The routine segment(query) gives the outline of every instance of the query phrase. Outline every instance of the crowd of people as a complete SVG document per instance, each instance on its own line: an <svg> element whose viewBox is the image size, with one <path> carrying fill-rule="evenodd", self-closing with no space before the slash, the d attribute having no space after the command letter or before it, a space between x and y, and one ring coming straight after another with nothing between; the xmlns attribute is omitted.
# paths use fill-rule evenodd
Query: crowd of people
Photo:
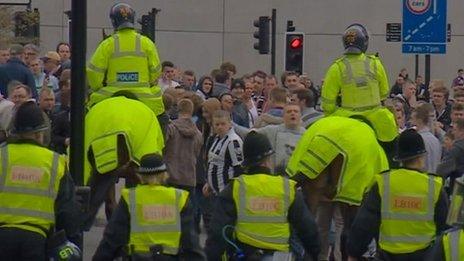
<svg viewBox="0 0 464 261"><path fill-rule="evenodd" d="M39 47L33 44L28 44L24 46L17 44L0 47L0 134L2 142L6 139L12 127L11 123L15 112L20 105L29 100L34 100L43 111L49 130L46 135L45 142L51 149L64 154L70 143L70 118L71 86L71 77L70 44L62 42L58 44L55 51L49 51L42 53Z"/></svg>
<svg viewBox="0 0 464 261"><path fill-rule="evenodd" d="M111 8L110 17L116 33L102 41L87 65L89 99L87 103L84 184L90 186L90 196L84 222L70 219L76 209L69 204L60 205L65 211L57 210L56 228L65 227L78 245L78 233L91 227L99 207L104 200L108 224L93 260L109 260L119 255L121 250L133 258L160 256L174 260L183 255L193 260L219 260L226 249L233 256L297 255L320 260L339 260L360 258L378 234L378 253L384 260L422 260L436 236L449 227L446 221L449 195L464 170L464 70L460 69L449 87L443 79L424 83L421 75L411 80L406 69L401 70L394 85L389 89L387 76L379 57L366 54L369 37L366 28L359 24L351 24L344 33L345 54L330 67L323 83L318 87L304 74L285 70L279 77L260 70L238 75L234 63L224 62L204 76L169 61L160 62L155 44L134 30L135 12L128 4L118 3ZM4 184L0 183L0 196L8 198L9 194L30 197L46 204L48 213L38 211L25 197L9 202L7 207L0 206L0 216L5 224L17 226L11 230L2 228L0 235L8 239L21 232L21 238L0 250L7 256L14 256L21 241L37 233L37 222L43 235L34 241L37 248L41 248L54 222L52 203L57 202L73 202L73 186L64 163L70 145L71 61L70 44L60 42L54 51L43 52L34 44L0 46L0 133L2 166ZM55 184L60 193L51 195L30 187L32 183ZM117 207L114 184L122 177L127 180ZM19 155L34 148L38 151L30 156L39 162L27 163ZM209 234L203 249L199 244L198 233ZM235 229L236 245L228 239L231 226ZM410 180L411 188L400 186ZM25 222L15 217L31 217ZM68 227L61 224L65 215Z"/></svg>
<svg viewBox="0 0 464 261"><path fill-rule="evenodd" d="M234 177L243 172L243 140L250 130L266 135L276 153L271 157L273 173L284 173L287 162L300 138L308 127L323 116L319 100L321 86L317 86L308 78L295 72L285 72L279 78L259 70L238 76L236 65L226 61L209 74L200 76L193 71L176 65L169 61L164 61L161 66L162 74L158 82L163 94L163 102L170 121L163 128L165 143L163 156L169 175L168 184L189 191L194 198L196 228L200 231L200 220L203 220L205 228L209 228L214 199ZM432 80L427 87L419 75L413 81L404 68L399 74L384 105L394 113L399 132L412 128L416 129L423 139L427 150L426 171L449 177L447 188L451 190L453 182L464 170L464 70L459 68L457 77L452 80L449 89L445 80ZM7 138L11 129L11 122L17 107L26 101L35 100L43 112L49 131L44 140L47 147L64 155L69 145L70 131L70 44L60 42L55 51L49 51L42 54L37 46L30 44L24 46L16 45L0 48L0 91L2 95L0 102L0 123L3 141ZM337 212L328 214L323 209L315 214L322 237L321 261L331 253L338 259L340 239L329 244L330 220L333 216L335 234L339 237L343 225Z"/></svg>

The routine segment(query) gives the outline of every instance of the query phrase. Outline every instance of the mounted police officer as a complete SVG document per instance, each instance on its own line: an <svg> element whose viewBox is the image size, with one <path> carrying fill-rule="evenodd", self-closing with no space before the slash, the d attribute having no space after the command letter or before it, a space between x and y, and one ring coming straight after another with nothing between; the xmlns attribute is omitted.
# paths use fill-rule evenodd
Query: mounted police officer
<svg viewBox="0 0 464 261"><path fill-rule="evenodd" d="M161 73L161 66L156 46L150 39L137 33L134 28L135 12L130 5L123 3L116 3L110 10L110 17L115 33L111 36L101 42L87 66L87 75L91 91L89 105L90 106L112 96L116 92L126 90L135 94L139 100L140 100L153 110L157 116L161 115L164 111L160 88L157 85L157 81Z"/></svg>
<svg viewBox="0 0 464 261"><path fill-rule="evenodd" d="M387 76L384 68L378 56L365 54L368 48L369 39L369 35L365 27L360 24L352 24L346 28L342 38L345 51L344 55L335 61L330 67L325 77L321 95L322 107L325 115L342 116L347 117L356 116L364 118L372 127L376 133L377 138L381 143L387 154L392 154L394 150L393 142L398 134L397 128L394 115L387 109L382 106L382 101L388 97L389 91L389 86Z"/></svg>

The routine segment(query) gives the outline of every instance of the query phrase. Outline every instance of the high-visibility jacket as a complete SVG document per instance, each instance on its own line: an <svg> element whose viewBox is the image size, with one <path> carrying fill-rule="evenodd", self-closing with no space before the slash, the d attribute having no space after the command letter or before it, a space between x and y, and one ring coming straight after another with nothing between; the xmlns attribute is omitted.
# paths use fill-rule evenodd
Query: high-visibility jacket
<svg viewBox="0 0 464 261"><path fill-rule="evenodd" d="M343 117L329 116L319 120L309 127L300 140L289 160L286 171L291 177L301 173L310 179L316 179L331 162L340 154L343 158L343 164L337 187L336 195L333 200L359 206L360 205L364 194L375 182L375 176L379 173L388 169L388 161L383 150L377 142L374 132L368 125L357 120Z"/></svg>
<svg viewBox="0 0 464 261"><path fill-rule="evenodd" d="M341 95L341 107L350 110L366 110L381 106L380 102L388 97L389 88L388 81L383 65L378 57L362 54L347 54L336 61L329 69L324 80L324 84L321 95L322 107L326 114L331 114L337 109L337 98Z"/></svg>
<svg viewBox="0 0 464 261"><path fill-rule="evenodd" d="M384 142L389 142L395 139L398 134L395 118L392 112L385 108L381 107L381 101L388 97L389 89L388 80L383 65L378 57L362 54L347 54L335 62L329 69L324 80L321 97L323 112L327 115L349 117L355 115L359 115L369 121L376 133L378 139ZM338 98L340 98L341 104L337 105Z"/></svg>
<svg viewBox="0 0 464 261"><path fill-rule="evenodd" d="M90 109L85 118L85 151L84 182L86 185L91 172L91 166L88 153L91 147L93 154L93 158L97 172L101 174L107 173L119 167L118 154L119 149L117 145L118 135L124 135L131 162L132 161L139 165L141 157L147 154L151 154L156 153L161 154L164 147L164 140L162 132L156 116L146 105L139 101L120 96L103 100Z"/></svg>
<svg viewBox="0 0 464 261"><path fill-rule="evenodd" d="M179 250L181 234L181 218L180 214L186 203L189 193L183 190L157 185L141 185L134 188L126 189L122 189L122 197L127 204L130 215L130 235L128 249L130 254L137 253L142 254L150 252L150 247L156 245L162 245L164 254L177 255Z"/></svg>
<svg viewBox="0 0 464 261"><path fill-rule="evenodd" d="M242 175L233 180L233 198L237 209L236 236L239 241L254 247L279 251L289 252L290 227L287 217L288 211L295 198L295 182L280 176L274 176L263 174L256 174L252 175Z"/></svg>
<svg viewBox="0 0 464 261"><path fill-rule="evenodd" d="M92 106L96 103L111 96L118 91L125 90L133 93L158 115L164 112L161 89L157 85L157 80L161 74L161 66L156 47L152 41L148 38L139 34L134 29L123 29L117 31L114 35L104 40L98 47L87 66L87 76L91 90L90 99L88 105Z"/></svg>
<svg viewBox="0 0 464 261"><path fill-rule="evenodd" d="M436 226L434 221L435 207L437 201L438 201L442 184L442 178L413 170L401 169L397 169L377 176L377 180L381 202L381 221L379 237L379 242L380 248L390 253L396 254L411 253L428 247L434 239L436 235Z"/></svg>
<svg viewBox="0 0 464 261"><path fill-rule="evenodd" d="M65 165L64 158L57 153L37 145L22 143L13 144L3 144L0 150L0 171L0 227L12 227L26 230L38 233L46 238L51 228L55 223L55 212L54 208L59 188L60 181L65 174Z"/></svg>
<svg viewBox="0 0 464 261"><path fill-rule="evenodd" d="M464 232L462 229L458 229L445 234L443 237L443 247L445 255L446 261L457 261L464 260L464 251L461 250L464 249Z"/></svg>

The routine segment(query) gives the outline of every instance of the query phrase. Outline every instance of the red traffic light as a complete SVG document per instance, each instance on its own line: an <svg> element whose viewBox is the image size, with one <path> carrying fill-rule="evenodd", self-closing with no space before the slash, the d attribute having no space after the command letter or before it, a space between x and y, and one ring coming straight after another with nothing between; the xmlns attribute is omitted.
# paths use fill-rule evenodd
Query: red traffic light
<svg viewBox="0 0 464 261"><path fill-rule="evenodd" d="M303 43L303 39L299 38L295 38L291 39L290 43L290 47L294 49L296 49L302 47Z"/></svg>

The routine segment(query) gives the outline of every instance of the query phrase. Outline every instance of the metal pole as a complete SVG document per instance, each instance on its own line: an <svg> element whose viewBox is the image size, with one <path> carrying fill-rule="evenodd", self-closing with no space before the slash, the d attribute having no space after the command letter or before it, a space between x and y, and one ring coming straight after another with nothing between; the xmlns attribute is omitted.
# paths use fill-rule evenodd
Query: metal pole
<svg viewBox="0 0 464 261"><path fill-rule="evenodd" d="M430 81L431 67L431 55L427 54L425 57L425 85L428 86L429 86Z"/></svg>
<svg viewBox="0 0 464 261"><path fill-rule="evenodd" d="M417 53L415 56L415 79L416 79L419 73L419 56Z"/></svg>
<svg viewBox="0 0 464 261"><path fill-rule="evenodd" d="M71 30L72 34L71 42L72 52L72 68L71 81L72 85L71 92L71 125L70 172L74 179L76 185L83 185L84 145L84 116L85 112L84 107L86 89L85 80L86 48L87 40L86 36L87 20L87 0L72 0L72 26Z"/></svg>
<svg viewBox="0 0 464 261"><path fill-rule="evenodd" d="M272 42L271 51L271 74L274 75L275 75L276 65L276 9L272 9L272 14L271 35L271 44Z"/></svg>
<svg viewBox="0 0 464 261"><path fill-rule="evenodd" d="M160 13L161 9L153 8L152 9L152 10L150 14L152 17L152 23L153 37L152 41L155 42L156 36L156 17L159 11Z"/></svg>

